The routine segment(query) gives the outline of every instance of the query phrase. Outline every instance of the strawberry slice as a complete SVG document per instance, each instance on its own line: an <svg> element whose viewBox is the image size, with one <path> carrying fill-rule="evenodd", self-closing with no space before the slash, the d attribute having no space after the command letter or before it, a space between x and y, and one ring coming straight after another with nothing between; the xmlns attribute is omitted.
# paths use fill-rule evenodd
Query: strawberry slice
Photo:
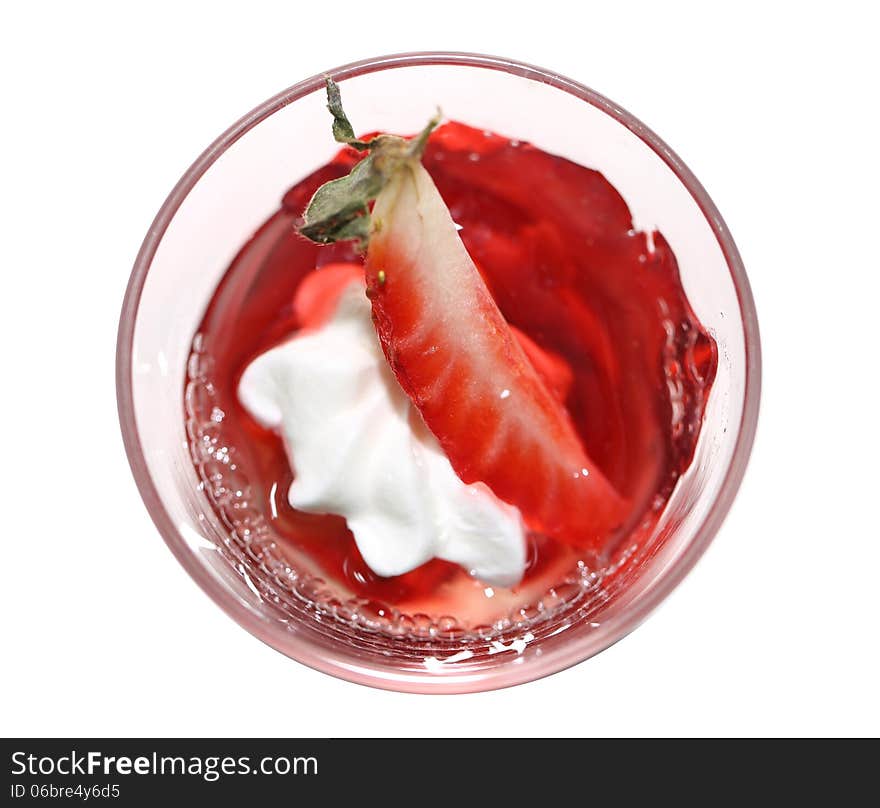
<svg viewBox="0 0 880 808"><path fill-rule="evenodd" d="M582 547L599 548L622 517L621 498L586 454L562 404L548 389L500 312L464 246L448 210L430 176L416 159L401 165L377 197L372 214L373 225L367 254L366 277L376 328L386 356L401 385L443 447L455 471L467 483L482 481L500 498L519 507L530 527Z"/></svg>
<svg viewBox="0 0 880 808"><path fill-rule="evenodd" d="M320 328L335 312L341 294L354 280L363 281L363 265L349 262L334 262L323 266L305 276L296 290L293 305L300 327L311 330Z"/></svg>
<svg viewBox="0 0 880 808"><path fill-rule="evenodd" d="M608 547L624 516L624 502L585 452L562 401L566 382L550 360L538 370L505 320L463 244L446 205L419 158L437 118L412 141L384 134L369 140L358 139L343 110L337 85L327 78L327 92L335 139L370 155L356 164L348 176L329 182L317 191L305 211L300 233L321 244L353 239L367 248L366 282L376 328L384 353L399 382L446 453L454 470L465 483L485 482L498 497L518 507L530 528L579 547L598 551Z"/></svg>

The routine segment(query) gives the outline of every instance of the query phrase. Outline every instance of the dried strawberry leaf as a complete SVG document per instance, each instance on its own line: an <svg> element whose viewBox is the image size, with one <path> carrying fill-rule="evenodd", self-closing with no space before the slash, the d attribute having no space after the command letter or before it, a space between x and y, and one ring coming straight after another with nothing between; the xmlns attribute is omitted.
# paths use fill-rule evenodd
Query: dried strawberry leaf
<svg viewBox="0 0 880 808"><path fill-rule="evenodd" d="M368 203L377 196L385 182L385 177L376 169L372 154L358 163L348 175L326 183L317 190L308 205L304 214L304 224L298 229L302 235L320 244L327 244L337 241L355 238L361 240L366 239L369 229L369 216Z"/></svg>
<svg viewBox="0 0 880 808"><path fill-rule="evenodd" d="M316 243L325 244L352 239L357 240L359 248L365 249L370 229L369 203L375 199L394 172L406 161L419 159L431 132L440 122L440 110L419 135L408 141L395 136L379 135L368 142L356 139L354 130L343 109L338 85L327 75L326 79L327 106L333 117L333 133L335 140L362 151L369 150L370 154L354 166L349 175L326 183L317 190L307 206L299 232Z"/></svg>
<svg viewBox="0 0 880 808"><path fill-rule="evenodd" d="M332 127L333 136L337 142L347 144L360 151L370 149L370 143L356 138L353 127L342 107L341 96L338 85L329 76L325 76L327 99L327 107L334 119Z"/></svg>

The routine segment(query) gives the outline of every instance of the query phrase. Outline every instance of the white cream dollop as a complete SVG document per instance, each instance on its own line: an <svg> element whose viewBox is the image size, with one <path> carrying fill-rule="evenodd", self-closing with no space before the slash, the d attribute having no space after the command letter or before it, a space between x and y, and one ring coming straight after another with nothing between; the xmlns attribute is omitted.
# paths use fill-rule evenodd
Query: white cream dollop
<svg viewBox="0 0 880 808"><path fill-rule="evenodd" d="M317 330L304 332L259 356L246 369L237 389L241 403L259 423L282 434L295 478L287 494L292 507L308 512L344 515L366 564L381 577L403 574L436 557L459 564L473 576L492 585L509 586L521 581L525 565L525 531L519 510L497 498L484 483L466 484L453 471L448 459L397 382L386 361L371 321L370 305L361 282L352 282L342 293L333 316Z"/></svg>

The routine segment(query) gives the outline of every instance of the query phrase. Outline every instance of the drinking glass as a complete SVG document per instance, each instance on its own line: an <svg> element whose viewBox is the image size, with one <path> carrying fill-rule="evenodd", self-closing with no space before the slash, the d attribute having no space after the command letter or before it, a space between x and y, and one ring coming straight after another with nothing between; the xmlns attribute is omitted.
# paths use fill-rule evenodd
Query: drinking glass
<svg viewBox="0 0 880 808"><path fill-rule="evenodd" d="M287 587L275 567L249 552L243 537L217 514L190 457L183 400L194 335L213 290L241 245L277 208L284 191L336 153L329 132L322 75L306 79L266 101L229 128L191 165L162 206L136 259L122 309L117 352L118 405L126 451L146 508L174 555L209 596L245 629L292 659L347 680L400 691L432 693L469 692L509 686L556 672L602 651L635 628L688 573L716 533L740 485L755 433L760 387L760 347L755 308L739 253L715 205L682 160L644 124L600 94L557 73L502 58L462 53L414 53L369 59L328 71L342 86L348 114L355 123L390 132L418 132L438 101L446 117L514 137L603 173L629 203L637 230L661 230L677 257L682 284L697 316L717 343L719 363L692 465L675 488L641 554L610 589L584 594L551 614L527 617L496 636L396 636L354 619L345 621L320 611L304 592Z"/></svg>

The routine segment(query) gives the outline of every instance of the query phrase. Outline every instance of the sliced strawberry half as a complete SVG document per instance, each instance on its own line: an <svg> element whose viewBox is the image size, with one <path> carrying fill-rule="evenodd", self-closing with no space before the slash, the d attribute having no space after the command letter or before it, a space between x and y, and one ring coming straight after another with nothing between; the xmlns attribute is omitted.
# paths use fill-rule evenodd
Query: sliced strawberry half
<svg viewBox="0 0 880 808"><path fill-rule="evenodd" d="M298 232L320 244L352 239L367 248L366 281L379 340L398 380L445 451L456 473L467 483L482 481L500 498L518 507L531 528L579 547L602 551L621 525L626 504L586 454L563 403L566 381L552 361L532 363L526 354L538 346L518 340L500 312L462 242L447 207L419 158L439 115L410 141L387 135L358 140L342 108L339 87L327 77L327 97L336 140L369 155L354 166L350 174L321 186L308 204Z"/></svg>
<svg viewBox="0 0 880 808"><path fill-rule="evenodd" d="M443 447L455 471L467 483L483 481L498 497L519 507L530 527L580 547L599 549L620 523L623 513L622 499L586 454L563 405L543 381L500 312L459 237L447 207L426 170L415 160L408 160L396 170L375 200L365 274L376 328L386 356L401 385Z"/></svg>
<svg viewBox="0 0 880 808"><path fill-rule="evenodd" d="M349 262L334 262L323 266L306 275L299 285L294 296L293 305L300 327L308 329L317 329L330 319L335 311L341 294L353 281L363 282L363 265Z"/></svg>

